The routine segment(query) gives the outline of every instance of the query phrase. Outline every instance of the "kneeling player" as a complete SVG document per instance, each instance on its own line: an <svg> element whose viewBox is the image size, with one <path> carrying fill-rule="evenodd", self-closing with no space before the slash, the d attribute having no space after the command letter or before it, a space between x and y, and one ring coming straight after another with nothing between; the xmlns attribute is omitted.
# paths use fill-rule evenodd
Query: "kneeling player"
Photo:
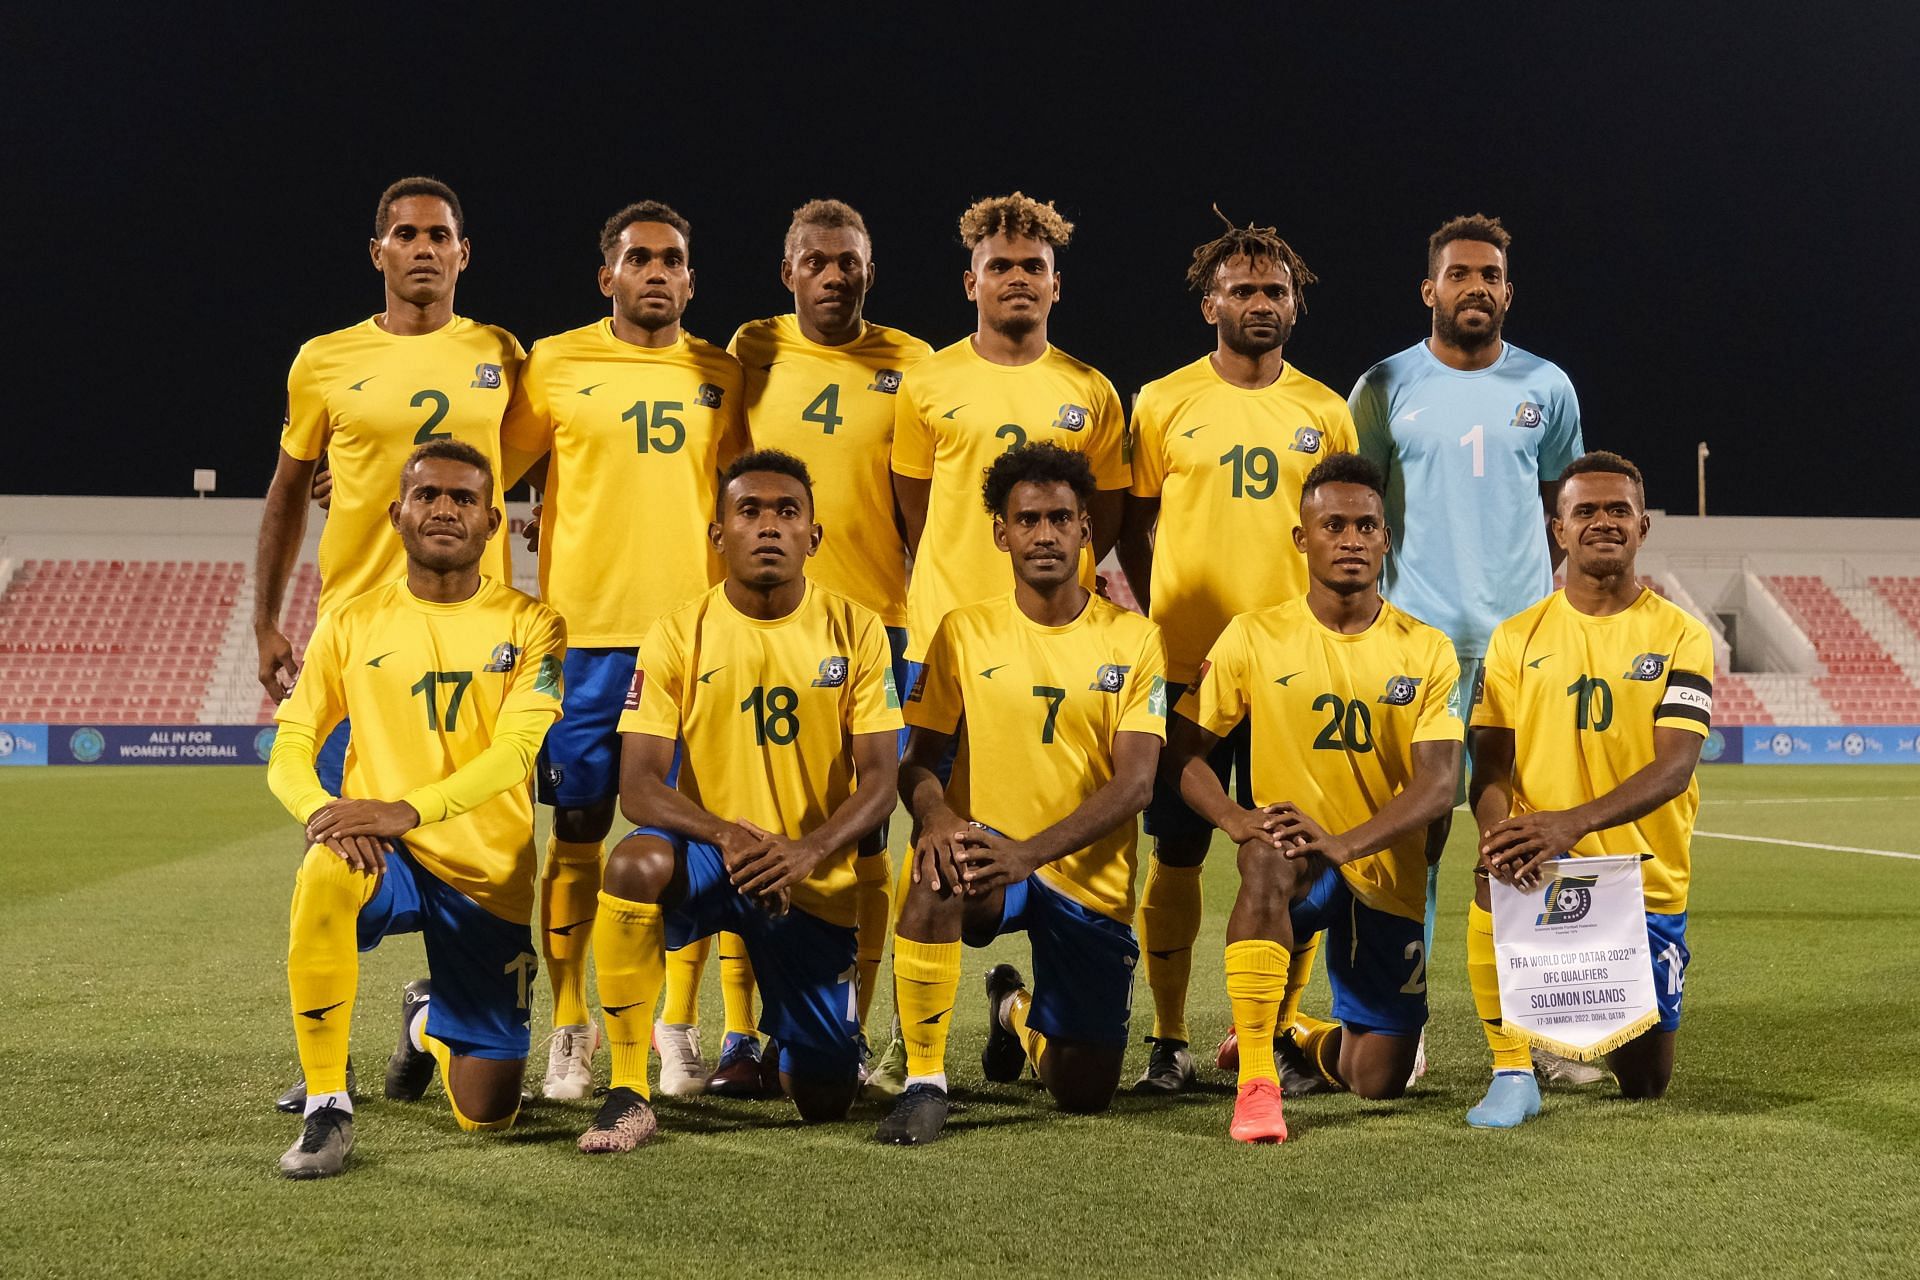
<svg viewBox="0 0 1920 1280"><path fill-rule="evenodd" d="M1013 591L945 615L908 702L909 746L901 768L901 793L915 821L914 869L896 921L894 964L897 1002L908 1056L908 1086L875 1134L879 1141L913 1145L939 1138L950 1110L943 1061L960 974L961 943L982 947L1001 934L1025 930L1033 948L1037 984L1031 996L1013 967L1000 964L987 977L990 1029L982 1067L990 1081L1016 1080L1028 1060L1064 1110L1103 1111L1117 1089L1127 1038L1137 944L1131 927L1138 815L1148 801L1165 731L1164 648L1157 626L1090 593L1076 579L1096 480L1084 455L1038 442L1009 449L989 467L983 492L997 546L1012 559ZM956 735L962 739L949 786L938 774Z"/></svg>
<svg viewBox="0 0 1920 1280"><path fill-rule="evenodd" d="M1407 1087L1427 1014L1424 973L1425 829L1450 806L1463 731L1455 708L1458 667L1446 637L1382 600L1377 583L1389 542L1380 472L1359 456L1340 452L1312 468L1303 485L1295 544L1306 555L1308 594L1293 602L1240 615L1228 624L1175 711L1168 764L1188 805L1237 843L1241 885L1227 926L1226 985L1239 1038L1239 1088L1230 1134L1243 1142L1279 1142L1287 1136L1273 1046L1274 1028L1294 1013L1309 974L1317 933L1326 929L1335 1023L1317 1025L1299 1046L1324 1076L1366 1098L1398 1098ZM1208 760L1218 742L1249 718L1255 809L1231 802Z"/></svg>
<svg viewBox="0 0 1920 1280"><path fill-rule="evenodd" d="M648 1030L663 980L664 954L724 930L742 936L762 995L759 1028L778 1043L781 1083L808 1122L843 1118L856 1097L861 1050L855 1000L857 887L853 860L858 842L882 823L894 804L900 712L884 630L873 613L807 581L803 566L821 542L806 467L793 456L769 450L744 454L727 469L708 537L727 567L724 581L656 623L646 636L623 716L622 808L639 827L616 846L607 864L594 933L594 955L613 1062L612 1088L579 1149L590 1154L628 1152L649 1140L657 1126L646 1075ZM677 788L668 782L677 740L684 745Z"/></svg>
<svg viewBox="0 0 1920 1280"><path fill-rule="evenodd" d="M279 712L268 783L313 841L298 874L291 915L288 973L297 1045L307 1085L302 1137L281 1158L281 1170L294 1179L339 1174L353 1145L353 1105L346 1088L346 1057L358 969L356 953L395 933L422 932L433 983L410 983L403 996L402 1034L387 1072L386 1095L404 1101L422 1096L438 1062L456 1118L465 1129L505 1129L517 1115L528 1045L529 989L538 967L530 928L534 867L532 803L526 785L543 737L560 713L564 628L553 610L478 572L483 551L500 526L488 460L470 445L448 440L417 448L401 472L401 497L388 510L406 551L406 577L363 595L321 620L297 685ZM354 727L339 800L322 788L315 769L316 745L333 725L350 716Z"/></svg>
<svg viewBox="0 0 1920 1280"><path fill-rule="evenodd" d="M1660 1098L1671 1080L1688 952L1686 941L1691 836L1698 805L1696 766L1711 720L1712 646L1705 625L1639 582L1634 561L1650 526L1640 472L1630 461L1602 450L1576 459L1564 472L1551 533L1566 552L1566 586L1494 630L1472 716L1472 806L1482 835L1475 903L1469 912L1468 957L1474 1000L1494 1056L1495 1075L1483 1100L1466 1114L1474 1128L1511 1128L1538 1113L1541 1101L1525 1041L1502 1026L1487 874L1531 887L1547 859L1563 856L1652 853L1642 870L1659 1017L1655 1027L1606 1056L1625 1097Z"/></svg>

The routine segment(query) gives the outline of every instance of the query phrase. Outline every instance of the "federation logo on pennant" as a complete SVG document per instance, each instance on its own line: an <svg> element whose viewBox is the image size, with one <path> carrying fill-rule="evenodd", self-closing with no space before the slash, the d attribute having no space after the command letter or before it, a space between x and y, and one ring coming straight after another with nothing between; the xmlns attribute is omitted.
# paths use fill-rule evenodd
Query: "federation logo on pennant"
<svg viewBox="0 0 1920 1280"><path fill-rule="evenodd" d="M520 650L509 642L502 642L494 647L489 662L481 669L486 672L511 672L517 663Z"/></svg>
<svg viewBox="0 0 1920 1280"><path fill-rule="evenodd" d="M1398 675L1388 681L1384 693L1377 699L1377 703L1397 706L1410 705L1415 698L1419 685L1423 682L1423 678Z"/></svg>
<svg viewBox="0 0 1920 1280"><path fill-rule="evenodd" d="M721 408L724 393L724 389L715 384L703 383L697 388L695 402L700 407L715 409Z"/></svg>
<svg viewBox="0 0 1920 1280"><path fill-rule="evenodd" d="M1294 439L1289 448L1294 451L1310 454L1318 453L1322 447L1324 436L1319 429L1311 427L1302 427L1296 430Z"/></svg>
<svg viewBox="0 0 1920 1280"><path fill-rule="evenodd" d="M891 395L897 394L902 382L902 372L894 369L879 369L874 372L874 381L868 386L868 390Z"/></svg>
<svg viewBox="0 0 1920 1280"><path fill-rule="evenodd" d="M1067 403L1059 406L1057 419L1051 424L1054 429L1077 432L1086 428L1090 415L1090 410L1077 404Z"/></svg>
<svg viewBox="0 0 1920 1280"><path fill-rule="evenodd" d="M1658 680L1663 674L1669 655L1649 652L1640 655L1635 659L1630 669L1623 675L1622 679L1647 682Z"/></svg>
<svg viewBox="0 0 1920 1280"><path fill-rule="evenodd" d="M842 656L832 656L820 661L818 675L811 683L813 687L837 688L844 686L847 678L849 666L847 657Z"/></svg>
<svg viewBox="0 0 1920 1280"><path fill-rule="evenodd" d="M503 369L501 365L489 363L481 363L476 366L474 379L469 386L479 389L499 389L503 384Z"/></svg>
<svg viewBox="0 0 1920 1280"><path fill-rule="evenodd" d="M1542 425L1544 418L1543 406L1531 401L1523 400L1517 406L1510 425L1517 428L1528 429L1537 429Z"/></svg>
<svg viewBox="0 0 1920 1280"><path fill-rule="evenodd" d="M630 682L624 702L624 709L628 711L637 711L640 707L642 691L644 684L644 672L636 667Z"/></svg>
<svg viewBox="0 0 1920 1280"><path fill-rule="evenodd" d="M1590 912L1592 903L1592 889L1598 882L1598 876L1557 876L1548 885L1543 894L1542 903L1545 909L1534 922L1536 927L1567 925L1580 921Z"/></svg>
<svg viewBox="0 0 1920 1280"><path fill-rule="evenodd" d="M1116 695L1123 689L1127 674L1131 669L1129 665L1104 664L1098 669L1094 682L1089 685L1089 689Z"/></svg>

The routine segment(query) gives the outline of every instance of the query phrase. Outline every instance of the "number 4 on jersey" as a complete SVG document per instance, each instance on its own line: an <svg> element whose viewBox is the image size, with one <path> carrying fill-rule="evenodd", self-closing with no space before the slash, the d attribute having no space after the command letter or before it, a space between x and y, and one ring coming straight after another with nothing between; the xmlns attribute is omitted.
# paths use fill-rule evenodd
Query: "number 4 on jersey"
<svg viewBox="0 0 1920 1280"><path fill-rule="evenodd" d="M829 384L825 386L801 414L803 420L820 424L825 435L832 435L844 419L837 411L839 384Z"/></svg>

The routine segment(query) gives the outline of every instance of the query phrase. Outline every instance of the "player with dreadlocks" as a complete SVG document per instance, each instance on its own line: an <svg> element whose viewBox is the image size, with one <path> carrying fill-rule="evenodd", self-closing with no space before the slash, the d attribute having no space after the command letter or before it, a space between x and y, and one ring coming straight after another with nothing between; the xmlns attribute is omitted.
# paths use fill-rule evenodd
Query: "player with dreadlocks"
<svg viewBox="0 0 1920 1280"><path fill-rule="evenodd" d="M1285 361L1284 348L1305 305L1303 289L1317 279L1274 227L1236 227L1221 214L1227 230L1196 249L1186 279L1200 297L1200 314L1217 332L1215 351L1143 387L1135 403L1133 475L1118 554L1135 596L1166 636L1170 705L1204 675L1206 653L1235 615L1299 598L1307 588L1305 560L1292 539L1304 479L1329 454L1356 449L1356 431L1346 403L1338 394ZM1201 919L1201 869L1213 828L1182 801L1176 778L1161 780L1145 819L1156 842L1138 916L1155 1010L1149 1063L1134 1088L1143 1092L1181 1092L1194 1081L1185 1008L1192 954ZM1236 772L1241 803L1251 808L1247 727L1244 723L1220 742L1208 759L1224 785ZM1296 952L1278 1027L1284 1032L1294 1019L1317 939L1305 938Z"/></svg>

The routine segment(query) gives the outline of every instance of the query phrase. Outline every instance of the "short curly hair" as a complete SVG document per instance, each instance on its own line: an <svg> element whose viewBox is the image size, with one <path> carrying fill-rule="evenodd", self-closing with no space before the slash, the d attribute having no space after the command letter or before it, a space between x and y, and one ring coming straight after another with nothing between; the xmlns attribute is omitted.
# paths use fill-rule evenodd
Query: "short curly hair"
<svg viewBox="0 0 1920 1280"><path fill-rule="evenodd" d="M1074 224L1061 215L1052 202L1041 202L1018 191L1008 195L983 198L970 205L959 218L959 232L962 243L970 250L987 238L997 234L1042 240L1057 249L1067 247L1075 228Z"/></svg>
<svg viewBox="0 0 1920 1280"><path fill-rule="evenodd" d="M726 493L732 482L744 475L755 473L771 473L783 475L796 480L807 495L809 507L813 504L813 488L809 469L803 460L789 452L768 448L749 451L736 457L723 472L721 482L716 492L715 519L719 519L723 512Z"/></svg>
<svg viewBox="0 0 1920 1280"><path fill-rule="evenodd" d="M466 233L463 210L457 195L449 185L435 178L424 176L412 176L397 180L383 191L377 204L372 236L376 241L384 239L390 226L393 205L403 198L422 196L439 199L447 204L451 213L456 237L464 239Z"/></svg>
<svg viewBox="0 0 1920 1280"><path fill-rule="evenodd" d="M1308 497L1319 488L1328 484L1358 484L1373 490L1384 504L1386 499L1384 477L1379 467L1369 459L1357 453L1343 451L1331 453L1309 471L1303 482L1301 490L1301 504L1303 511Z"/></svg>
<svg viewBox="0 0 1920 1280"><path fill-rule="evenodd" d="M1461 240L1479 241L1495 246L1505 258L1510 259L1511 235L1498 218L1476 213L1454 217L1443 224L1430 236L1428 244L1427 276L1430 280L1437 274L1442 253L1447 244Z"/></svg>
<svg viewBox="0 0 1920 1280"><path fill-rule="evenodd" d="M784 240L783 255L791 258L804 229L811 227L823 229L847 229L855 232L865 239L871 251L872 238L860 213L847 203L836 199L813 199L793 211L792 219Z"/></svg>
<svg viewBox="0 0 1920 1280"><path fill-rule="evenodd" d="M431 459L444 459L468 465L484 473L487 479L486 490L490 498L494 488L494 473L489 459L481 450L466 442L450 438L435 438L415 449L403 465L400 475L400 493L403 500L409 489L407 477L417 463Z"/></svg>
<svg viewBox="0 0 1920 1280"><path fill-rule="evenodd" d="M1624 476L1632 481L1641 506L1645 507L1645 485L1642 472L1632 461L1615 452L1604 450L1595 450L1584 454L1569 464L1559 477L1563 492L1566 481L1579 474L1616 474Z"/></svg>
<svg viewBox="0 0 1920 1280"><path fill-rule="evenodd" d="M1071 487L1082 507L1090 501L1097 488L1090 462L1084 454L1043 441L1019 444L1005 451L986 469L981 495L987 511L994 516L1005 516L1013 489L1020 483L1050 484L1065 483Z"/></svg>
<svg viewBox="0 0 1920 1280"><path fill-rule="evenodd" d="M608 219L601 230L599 244L603 258L610 258L627 226L642 222L659 222L673 227L688 243L690 250L691 238L691 227L688 220L664 202L653 200L643 200L628 205Z"/></svg>

